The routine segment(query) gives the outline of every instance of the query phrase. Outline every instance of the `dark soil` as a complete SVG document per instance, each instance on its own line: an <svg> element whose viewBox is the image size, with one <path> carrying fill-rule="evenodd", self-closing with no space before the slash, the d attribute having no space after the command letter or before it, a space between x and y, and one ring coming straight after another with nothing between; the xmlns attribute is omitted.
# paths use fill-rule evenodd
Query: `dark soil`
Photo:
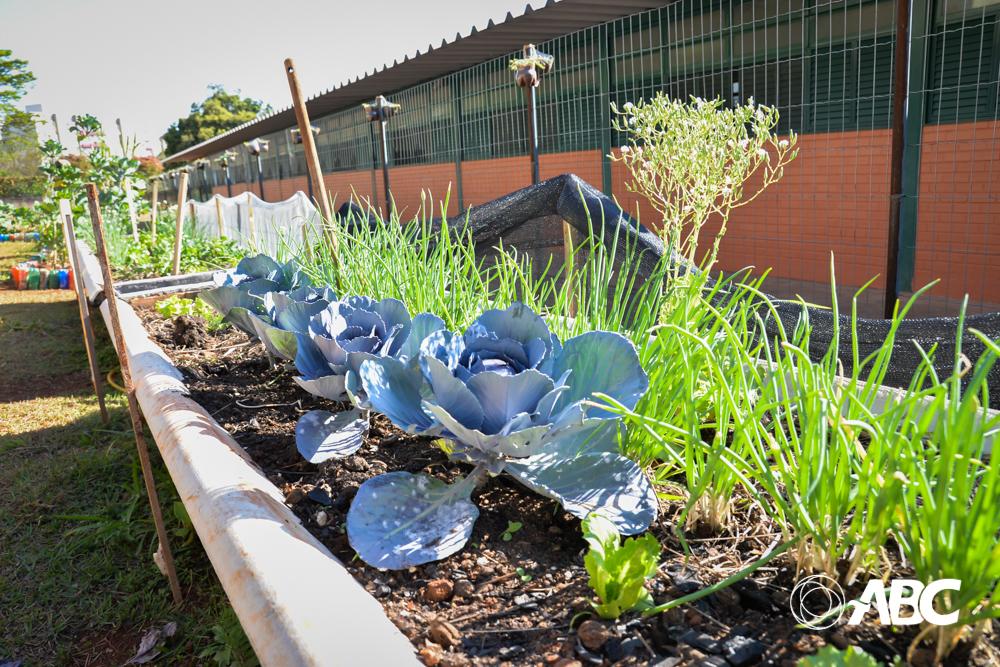
<svg viewBox="0 0 1000 667"><path fill-rule="evenodd" d="M292 381L295 369L273 370L261 345L249 343L243 334L227 329L203 343L219 352L193 352L174 348L174 326L150 309L139 312L151 333L185 375L191 394L243 447L285 494L289 506L305 525L383 605L387 615L412 642L427 665L554 665L559 667L699 665L729 667L757 664L787 667L829 643L841 648L855 644L885 663L905 654L916 633L915 626L882 628L875 620L833 631L798 630L787 605L794 575L784 555L735 585L694 602L648 618L632 611L611 622L588 613L593 594L584 565L585 544L578 521L555 502L532 493L504 475L490 480L472 495L481 512L467 547L447 559L402 571L377 570L356 559L345 532L346 516L359 485L377 474L394 471L425 472L447 482L469 472L469 466L453 463L427 438L406 434L375 414L365 444L354 456L313 466L296 450L294 430L300 415L315 408L331 411L346 408L308 394ZM658 605L730 577L779 542L761 513L749 503L738 503L729 533L688 536L693 555L687 565L672 523L683 505L661 501L660 519L650 528L663 547L658 575L646 584ZM971 651L959 646L946 665L987 665L997 646L993 636ZM578 629L586 618L599 622L608 630L600 647L585 630L592 649L582 643ZM914 665L931 665L934 653L923 647L914 655ZM511 521L524 525L507 539L504 534ZM848 592L860 596L863 585Z"/></svg>

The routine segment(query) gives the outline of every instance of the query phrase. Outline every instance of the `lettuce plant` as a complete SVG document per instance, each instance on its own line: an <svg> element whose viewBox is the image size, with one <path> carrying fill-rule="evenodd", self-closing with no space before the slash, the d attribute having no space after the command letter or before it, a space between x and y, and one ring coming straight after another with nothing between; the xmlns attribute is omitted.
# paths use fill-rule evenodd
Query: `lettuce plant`
<svg viewBox="0 0 1000 667"><path fill-rule="evenodd" d="M351 411L332 413L319 410L308 413L299 422L296 429L296 440L299 451L309 462L318 463L329 458L348 456L359 449L368 426L367 418L361 418L361 409L367 407L365 394L358 381L361 363L369 359L388 358L408 363L416 358L420 342L431 333L444 328L444 322L436 316L424 313L412 318L403 303L395 299L374 300L363 296L356 296L342 301L334 301L319 311L309 322L307 328L293 333L298 345L295 364L301 375L293 379L306 391L333 401L349 400L356 405Z"/></svg>
<svg viewBox="0 0 1000 667"><path fill-rule="evenodd" d="M589 583L599 597L600 603L591 603L601 618L616 619L625 611L653 607L653 599L644 586L645 580L654 577L657 571L660 546L655 537L648 533L637 539L628 537L622 545L619 533L614 523L597 511L585 518L582 525L585 540L590 544L590 551L585 557L585 566L590 577Z"/></svg>
<svg viewBox="0 0 1000 667"><path fill-rule="evenodd" d="M590 401L596 391L633 407L649 385L633 345L618 333L590 332L561 343L537 314L518 302L506 310L487 310L462 335L438 329L421 342L416 363L387 356L363 360L358 374L369 405L409 432L445 436L450 457L476 465L471 475L451 486L423 474L391 473L368 480L359 490L347 518L348 539L361 557L372 566L399 569L442 558L460 549L469 538L479 511L470 500L473 489L488 476L505 472L535 491L559 501L567 511L582 518L601 508L621 532L632 535L646 529L657 513L656 494L638 465L617 453L618 419Z"/></svg>

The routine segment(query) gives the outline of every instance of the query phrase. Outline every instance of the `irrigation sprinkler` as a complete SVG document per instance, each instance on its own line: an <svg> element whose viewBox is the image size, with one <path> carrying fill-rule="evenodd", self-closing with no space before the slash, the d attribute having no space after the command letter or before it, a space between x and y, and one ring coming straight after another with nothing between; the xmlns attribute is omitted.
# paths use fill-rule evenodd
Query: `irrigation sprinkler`
<svg viewBox="0 0 1000 667"><path fill-rule="evenodd" d="M379 95L372 104L363 104L368 122L378 121L379 125L381 158L386 203L385 218L390 217L394 204L389 185L387 127L386 126L387 120L396 114L402 106L388 102L383 96ZM376 209L377 207L377 195L376 197Z"/></svg>
<svg viewBox="0 0 1000 667"><path fill-rule="evenodd" d="M235 159L235 154L229 151L227 151L218 158L216 160L224 170L227 188L227 197L232 199L232 187L229 169L230 163Z"/></svg>
<svg viewBox="0 0 1000 667"><path fill-rule="evenodd" d="M206 160L198 160L195 164L196 169L201 172L201 185L200 190L205 201L207 201L210 196L207 175L207 168L210 163Z"/></svg>
<svg viewBox="0 0 1000 667"><path fill-rule="evenodd" d="M531 157L532 183L536 184L540 182L539 159L538 152L538 133L537 102L535 90L540 84L543 76L552 71L554 64L554 57L537 51L535 45L529 44L523 47L523 58L512 62L510 67L516 70L516 82L519 87L526 89L528 117L529 141Z"/></svg>
<svg viewBox="0 0 1000 667"><path fill-rule="evenodd" d="M244 144L247 148L250 155L256 157L258 180L261 200L264 200L264 183L261 160L261 153L268 151L269 146L269 142L258 138Z"/></svg>
<svg viewBox="0 0 1000 667"><path fill-rule="evenodd" d="M543 76L551 72L554 67L554 56L538 51L533 43L523 46L523 58L512 61L510 65L511 69L516 71L516 82L518 86L525 89L526 95L528 118L529 145L531 161L532 184L538 184L540 180L537 98L535 89L539 87ZM574 280L572 272L575 248L578 244L578 238L573 228L563 220L563 235L565 278L567 282ZM577 312L577 303L571 282L569 289L569 315L575 317Z"/></svg>

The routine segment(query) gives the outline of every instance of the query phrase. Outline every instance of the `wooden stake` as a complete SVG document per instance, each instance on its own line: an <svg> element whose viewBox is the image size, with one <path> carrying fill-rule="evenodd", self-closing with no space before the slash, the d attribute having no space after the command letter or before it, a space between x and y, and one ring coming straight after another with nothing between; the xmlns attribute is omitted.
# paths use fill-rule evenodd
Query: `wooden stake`
<svg viewBox="0 0 1000 667"><path fill-rule="evenodd" d="M334 224L323 178L317 151L304 98L301 91L292 58L288 58L284 62L298 124L302 138L307 167L313 184L314 196L319 204L324 227ZM339 242L337 237L330 228L326 228L327 236L332 250L331 255L335 264L337 288L340 289L339 266Z"/></svg>
<svg viewBox="0 0 1000 667"><path fill-rule="evenodd" d="M225 238L224 229L223 218L221 204L221 196L215 196L218 220L219 230L219 238Z"/></svg>
<svg viewBox="0 0 1000 667"><path fill-rule="evenodd" d="M157 229L158 185L159 181L158 179L153 181L151 213L152 223L152 239L154 246L156 241Z"/></svg>
<svg viewBox="0 0 1000 667"><path fill-rule="evenodd" d="M178 203L176 224L175 241L173 264L173 275L179 275L180 271L181 244L183 225L184 206L186 201L188 180L188 172L181 173L178 194Z"/></svg>
<svg viewBox="0 0 1000 667"><path fill-rule="evenodd" d="M248 209L248 217L250 232L250 237L251 245L255 244L255 231L253 213L250 193L248 191L247 195Z"/></svg>
<svg viewBox="0 0 1000 667"><path fill-rule="evenodd" d="M143 431L143 424L136 398L134 386L117 307L117 303L104 238L103 222L101 218L96 185L88 182L85 187L94 231L95 243L95 253L100 263L104 282L103 287L107 302L132 422L134 434L141 462L145 484L157 532L164 565L170 582L175 604L180 605L183 601L182 595L169 542L162 515ZM182 180L182 194L186 186L186 180ZM184 211L182 205L178 211Z"/></svg>
<svg viewBox="0 0 1000 667"><path fill-rule="evenodd" d="M107 426L110 422L104 399L103 385L99 367L94 334L80 268L75 236L73 217L69 200L59 199L60 215L63 221L64 236L67 249L67 255L73 274L73 287L77 293L81 320L93 384L98 401L103 424Z"/></svg>
<svg viewBox="0 0 1000 667"><path fill-rule="evenodd" d="M130 179L124 179L124 186L126 197L126 202L132 228L133 238L137 243L139 240L139 235L133 199L133 193L131 181Z"/></svg>

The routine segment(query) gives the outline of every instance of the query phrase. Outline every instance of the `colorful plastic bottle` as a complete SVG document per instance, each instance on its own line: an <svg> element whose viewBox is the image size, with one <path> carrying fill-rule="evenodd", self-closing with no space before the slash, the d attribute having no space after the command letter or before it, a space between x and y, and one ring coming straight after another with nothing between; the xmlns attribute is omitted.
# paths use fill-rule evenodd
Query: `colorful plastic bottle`
<svg viewBox="0 0 1000 667"><path fill-rule="evenodd" d="M27 290L39 290L39 282L40 278L39 271L37 267L31 267L28 269L27 280Z"/></svg>
<svg viewBox="0 0 1000 667"><path fill-rule="evenodd" d="M69 288L68 271L67 269L60 269L58 272L58 289L62 289L64 290Z"/></svg>
<svg viewBox="0 0 1000 667"><path fill-rule="evenodd" d="M57 269L52 269L49 274L47 285L48 289L60 289L60 273Z"/></svg>
<svg viewBox="0 0 1000 667"><path fill-rule="evenodd" d="M68 289L76 289L74 279L74 274L71 266L67 271L67 277Z"/></svg>
<svg viewBox="0 0 1000 667"><path fill-rule="evenodd" d="M39 284L38 289L43 290L48 288L48 281L50 270L43 268L39 268Z"/></svg>

